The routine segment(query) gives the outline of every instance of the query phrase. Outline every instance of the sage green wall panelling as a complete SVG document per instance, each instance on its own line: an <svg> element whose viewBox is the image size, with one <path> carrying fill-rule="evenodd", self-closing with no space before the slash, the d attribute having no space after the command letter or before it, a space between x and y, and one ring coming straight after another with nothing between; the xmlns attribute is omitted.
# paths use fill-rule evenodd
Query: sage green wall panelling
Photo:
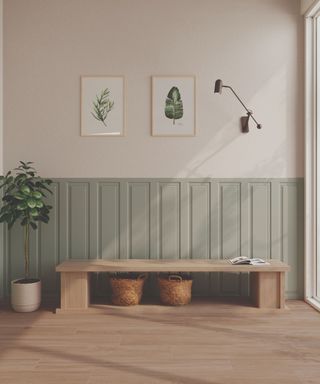
<svg viewBox="0 0 320 384"><path fill-rule="evenodd" d="M303 269L303 264L301 261L301 252L304 252L299 240L299 236L303 231L304 226L300 223L304 221L301 215L301 207L299 207L299 201L301 197L301 189L299 185L288 183L280 183L280 205L281 209L280 222L280 238L281 260L290 264L291 266L291 272L286 277L286 281L287 293L289 297L295 297L295 293L297 289L297 285L301 285L300 271Z"/></svg>
<svg viewBox="0 0 320 384"><path fill-rule="evenodd" d="M89 259L89 187L89 183L82 183L70 182L68 185L68 200L67 204L68 208L67 215L68 235L68 250L69 258L74 259Z"/></svg>
<svg viewBox="0 0 320 384"><path fill-rule="evenodd" d="M62 260L80 258L205 258L220 259L243 255L278 258L288 262L291 267L286 283L287 295L291 298L303 297L303 179L101 179L56 179L53 185L53 194L50 198L53 208L49 224L40 226L38 231L32 232L31 243L31 271L42 278L44 295L55 295L58 291L58 279L54 266ZM205 274L194 274L194 294L199 295L247 295L249 291L248 274ZM10 232L4 231L3 258L0 263L3 275L2 294L8 295L10 280L23 275L23 234L21 226L17 225ZM106 280L104 275L96 278L97 285L106 289Z"/></svg>
<svg viewBox="0 0 320 384"><path fill-rule="evenodd" d="M240 255L240 249L241 208L240 206L241 202L241 184L232 182L222 182L220 185L220 199L219 203L220 211L219 215L220 231L220 249L221 251L220 258L223 259L235 257ZM236 295L240 293L241 289L241 277L240 273L222 273L220 289L221 293L225 295Z"/></svg>
<svg viewBox="0 0 320 384"><path fill-rule="evenodd" d="M253 257L270 258L271 254L270 221L270 206L271 202L270 187L270 183L249 183L248 187L249 189L249 217L250 245L248 251L249 255Z"/></svg>
<svg viewBox="0 0 320 384"><path fill-rule="evenodd" d="M173 183L159 183L160 205L159 209L160 209L159 237L160 241L160 259L180 259L180 183L175 182Z"/></svg>
<svg viewBox="0 0 320 384"><path fill-rule="evenodd" d="M99 244L98 251L98 258L109 259L116 259L120 258L120 183L101 183L99 186L99 200L97 216L99 217L98 222L98 240Z"/></svg>
<svg viewBox="0 0 320 384"><path fill-rule="evenodd" d="M19 225L15 225L8 234L8 238L9 244L8 244L10 256L8 259L8 265L9 281L24 276L24 264L23 233L23 227ZM33 230L30 234L30 254L32 257L30 263L30 275L34 270L36 251L34 248L35 243L34 241L35 233Z"/></svg>
<svg viewBox="0 0 320 384"><path fill-rule="evenodd" d="M201 258L210 259L210 219L210 183L193 183L189 183L189 200L184 203L190 210L188 223L189 225L189 238L190 240L189 245L190 257L193 259ZM203 292L209 292L210 288L210 274L206 273L193 274L194 282L193 290L195 295L200 294Z"/></svg>
<svg viewBox="0 0 320 384"><path fill-rule="evenodd" d="M130 258L150 259L150 183L130 183L128 185L128 213L129 257Z"/></svg>

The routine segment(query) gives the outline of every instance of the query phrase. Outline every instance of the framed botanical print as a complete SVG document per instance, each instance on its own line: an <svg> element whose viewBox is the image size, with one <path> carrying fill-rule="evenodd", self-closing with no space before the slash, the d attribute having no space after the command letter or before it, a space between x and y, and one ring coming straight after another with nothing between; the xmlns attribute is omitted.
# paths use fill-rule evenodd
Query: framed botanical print
<svg viewBox="0 0 320 384"><path fill-rule="evenodd" d="M196 81L195 76L152 76L152 136L195 136L196 132Z"/></svg>
<svg viewBox="0 0 320 384"><path fill-rule="evenodd" d="M125 132L125 80L123 76L81 76L81 136L124 136Z"/></svg>

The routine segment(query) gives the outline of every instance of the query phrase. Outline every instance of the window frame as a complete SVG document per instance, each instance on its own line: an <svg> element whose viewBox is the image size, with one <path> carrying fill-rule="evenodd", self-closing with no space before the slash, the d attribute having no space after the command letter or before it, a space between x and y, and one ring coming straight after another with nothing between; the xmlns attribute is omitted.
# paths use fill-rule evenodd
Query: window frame
<svg viewBox="0 0 320 384"><path fill-rule="evenodd" d="M320 219L317 209L320 203L320 191L317 191L317 185L319 181L317 179L317 158L320 163L320 147L318 151L317 144L317 126L320 132L320 109L319 96L317 97L317 90L320 86L317 83L320 79L317 75L317 62L317 55L320 59L320 53L317 49L317 42L320 38L320 25L317 29L317 20L320 19L320 0L317 0L305 15L305 122L305 221L305 290L305 301L320 311L320 299L317 295L317 268L320 261L320 250L317 240L317 223ZM317 114L317 104L319 104L319 111Z"/></svg>

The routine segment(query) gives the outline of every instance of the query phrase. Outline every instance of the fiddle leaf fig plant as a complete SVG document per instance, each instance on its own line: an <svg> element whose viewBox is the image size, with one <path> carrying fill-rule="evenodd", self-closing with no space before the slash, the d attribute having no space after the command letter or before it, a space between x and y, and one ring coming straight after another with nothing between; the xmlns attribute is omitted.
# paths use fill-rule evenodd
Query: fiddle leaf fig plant
<svg viewBox="0 0 320 384"><path fill-rule="evenodd" d="M53 180L40 178L37 174L37 171L32 166L33 162L26 162L20 161L20 165L12 171L7 172L6 176L0 176L0 189L4 190L2 201L2 206L0 210L0 223L7 223L10 230L15 222L19 222L24 228L24 243L25 277L27 280L29 277L29 267L30 263L29 246L29 242L30 226L33 230L37 229L39 222L48 223L49 219L49 213L52 206L46 204L46 192L52 193L50 186Z"/></svg>

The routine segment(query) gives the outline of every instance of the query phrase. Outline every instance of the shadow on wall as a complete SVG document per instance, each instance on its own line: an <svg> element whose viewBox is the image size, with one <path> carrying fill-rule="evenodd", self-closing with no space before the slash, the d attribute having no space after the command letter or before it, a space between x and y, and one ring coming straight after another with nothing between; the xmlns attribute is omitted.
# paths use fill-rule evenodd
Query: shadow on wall
<svg viewBox="0 0 320 384"><path fill-rule="evenodd" d="M257 119L262 122L262 130L257 130L251 120L250 133L242 134L240 128L240 116L246 115L244 110L240 105L238 114L232 120L213 131L213 135L208 141L207 145L192 158L183 168L187 169L177 173L177 177L204 177L219 174L223 178L224 169L227 177L237 177L240 171L241 177L284 177L288 174L296 175L302 172L303 165L302 152L302 136L299 129L295 130L291 127L297 126L297 121L302 123L302 112L299 105L294 112L288 108L288 100L291 96L288 92L289 75L285 66L279 68L260 88L258 92L246 103L253 108ZM224 103L238 103L231 93L225 97ZM276 107L271 110L262 100L270 99ZM266 147L270 149L269 157L264 156Z"/></svg>

